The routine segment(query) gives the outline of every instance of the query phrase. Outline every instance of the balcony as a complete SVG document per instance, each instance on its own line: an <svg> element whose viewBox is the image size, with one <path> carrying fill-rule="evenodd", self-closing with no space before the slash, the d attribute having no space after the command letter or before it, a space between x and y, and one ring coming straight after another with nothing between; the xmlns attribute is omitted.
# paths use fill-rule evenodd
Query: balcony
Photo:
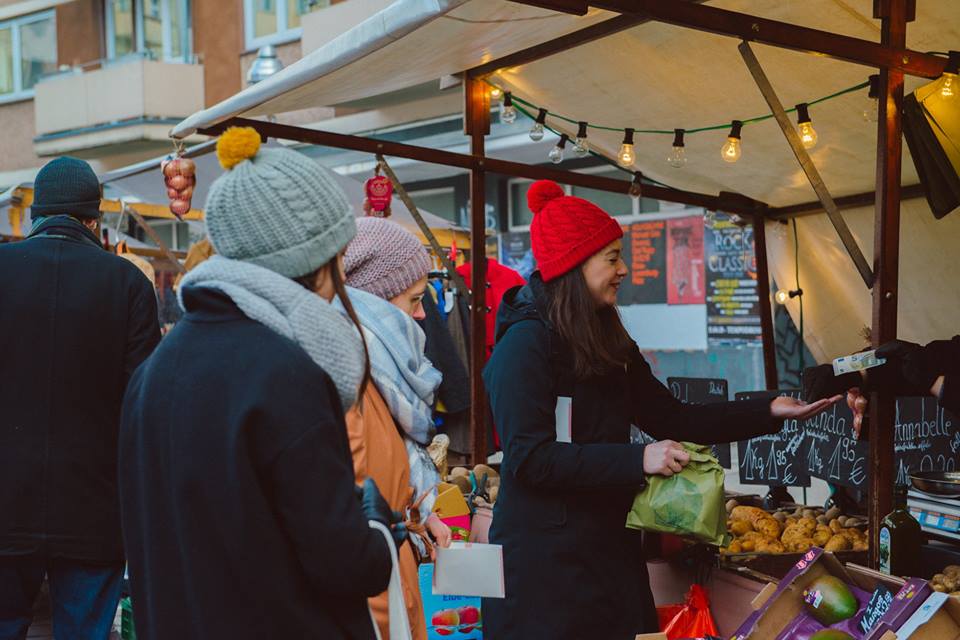
<svg viewBox="0 0 960 640"><path fill-rule="evenodd" d="M128 60L112 61L94 70L75 69L45 79L35 86L35 107L36 135L33 149L39 157L69 154L85 158L98 158L119 153L158 151L171 148L167 134L172 125L204 107L204 71L202 65L155 61L142 58L133 58Z"/></svg>
<svg viewBox="0 0 960 640"><path fill-rule="evenodd" d="M390 5L393 0L344 0L330 4L331 6L310 12L301 17L302 32L301 41L302 55L306 55L326 44L338 36Z"/></svg>

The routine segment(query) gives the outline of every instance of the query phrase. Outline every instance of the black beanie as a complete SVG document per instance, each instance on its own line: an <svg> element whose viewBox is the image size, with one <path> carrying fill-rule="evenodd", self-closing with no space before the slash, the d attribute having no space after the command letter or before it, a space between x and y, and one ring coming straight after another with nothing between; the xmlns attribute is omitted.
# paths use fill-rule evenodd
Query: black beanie
<svg viewBox="0 0 960 640"><path fill-rule="evenodd" d="M100 217L100 206L101 196L99 180L89 164L82 160L66 156L47 163L39 172L34 181L34 198L31 208L31 215L35 217L66 214L81 218L95 219Z"/></svg>

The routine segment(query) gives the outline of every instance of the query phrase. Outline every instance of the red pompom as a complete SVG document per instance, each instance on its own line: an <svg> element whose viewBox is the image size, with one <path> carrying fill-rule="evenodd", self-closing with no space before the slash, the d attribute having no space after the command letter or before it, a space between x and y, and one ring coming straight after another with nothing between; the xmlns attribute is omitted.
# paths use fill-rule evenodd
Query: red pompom
<svg viewBox="0 0 960 640"><path fill-rule="evenodd" d="M555 199L566 195L562 187L553 181L547 180L540 180L533 183L530 187L527 194L527 201L529 209L536 215L551 201Z"/></svg>

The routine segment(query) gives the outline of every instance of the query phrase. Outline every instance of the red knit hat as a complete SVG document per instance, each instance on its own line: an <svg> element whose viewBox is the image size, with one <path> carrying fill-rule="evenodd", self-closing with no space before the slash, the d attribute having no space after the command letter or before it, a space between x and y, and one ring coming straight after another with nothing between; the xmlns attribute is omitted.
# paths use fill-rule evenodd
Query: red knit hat
<svg viewBox="0 0 960 640"><path fill-rule="evenodd" d="M623 236L622 228L609 214L585 199L567 195L557 183L545 179L532 183L527 195L528 208L535 214L530 229L533 254L544 282L557 278L578 266L607 245Z"/></svg>

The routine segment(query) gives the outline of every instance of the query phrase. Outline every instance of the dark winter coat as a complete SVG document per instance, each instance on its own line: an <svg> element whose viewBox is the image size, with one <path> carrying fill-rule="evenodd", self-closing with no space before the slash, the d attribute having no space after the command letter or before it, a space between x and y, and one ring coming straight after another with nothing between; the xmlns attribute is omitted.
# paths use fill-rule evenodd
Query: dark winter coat
<svg viewBox="0 0 960 640"><path fill-rule="evenodd" d="M639 533L625 528L626 516L636 492L644 486L643 446L629 444L631 422L659 439L689 440L704 443L736 440L776 430L779 426L771 420L768 400L693 406L680 404L654 376L639 351L635 350L626 369L578 381L571 376L572 354L544 319L543 284L536 273L528 286L507 293L499 314L498 342L483 374L493 413L504 447L501 486L490 536L492 542L503 545L507 599L484 601L485 635L498 640L526 640L533 637L555 640L632 640L637 633L658 630ZM572 444L556 443L555 410L557 396L572 397Z"/></svg>
<svg viewBox="0 0 960 640"><path fill-rule="evenodd" d="M152 284L134 264L103 250L94 234L73 218L47 218L38 234L20 242L0 245L0 499L0 558L22 557L67 559L100 564L122 563L123 557L117 487L117 435L122 397L130 376L160 340L156 298Z"/></svg>
<svg viewBox="0 0 960 640"><path fill-rule="evenodd" d="M185 288L186 315L132 379L124 403L120 440L121 456L120 491L137 635L142 640L302 638L367 639L375 637L366 599L386 589L392 564L383 534L369 528L354 491L354 475L343 412L334 382L297 344L245 316L226 296L207 288Z"/></svg>

